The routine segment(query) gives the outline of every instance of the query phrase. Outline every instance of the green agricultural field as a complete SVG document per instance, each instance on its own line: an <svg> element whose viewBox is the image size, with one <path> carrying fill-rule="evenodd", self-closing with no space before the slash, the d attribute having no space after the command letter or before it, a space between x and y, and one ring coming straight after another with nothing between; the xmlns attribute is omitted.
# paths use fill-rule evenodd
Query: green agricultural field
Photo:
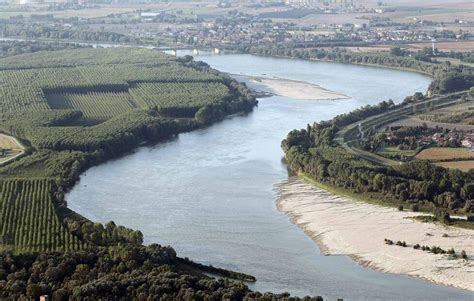
<svg viewBox="0 0 474 301"><path fill-rule="evenodd" d="M114 49L83 49L21 55L0 59L0 132L18 138L25 146L25 156L0 168L0 250L11 250L15 253L88 249L120 243L140 243L142 239L141 233L121 227L104 229L102 225L93 225L67 209L63 197L63 192L73 185L83 171L89 167L121 154L132 149L141 143L159 141L220 119L227 115L251 110L257 103L247 88L229 77L201 63L194 62L191 57L177 58L155 50L132 48Z"/></svg>

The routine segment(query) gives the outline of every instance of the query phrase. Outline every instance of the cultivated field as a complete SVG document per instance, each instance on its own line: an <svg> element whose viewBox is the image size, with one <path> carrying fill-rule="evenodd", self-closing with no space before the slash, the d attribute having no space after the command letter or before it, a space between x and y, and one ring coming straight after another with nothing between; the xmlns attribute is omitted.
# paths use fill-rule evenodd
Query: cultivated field
<svg viewBox="0 0 474 301"><path fill-rule="evenodd" d="M435 44L435 47L439 50L448 52L452 50L455 51L461 51L459 52L468 51L472 51L474 48L474 41L460 41L456 42L439 42ZM413 44L410 44L411 48L415 50L417 50L422 49L426 47L431 48L433 44L429 43L417 43Z"/></svg>
<svg viewBox="0 0 474 301"><path fill-rule="evenodd" d="M429 148L422 151L416 156L417 159L424 160L442 160L457 159L474 158L474 152L470 151L465 148L458 148L436 147L432 147L434 148Z"/></svg>
<svg viewBox="0 0 474 301"><path fill-rule="evenodd" d="M440 162L434 164L445 168L454 169L458 169L462 171L467 172L472 169L474 169L474 160L468 160L464 161L460 161Z"/></svg>
<svg viewBox="0 0 474 301"><path fill-rule="evenodd" d="M127 93L110 93L90 92L92 93L77 94L73 93L57 94L51 94L47 96L48 103L51 108L57 110L77 110L82 111L85 117L95 120L105 120L114 116L124 113L133 109L133 98Z"/></svg>
<svg viewBox="0 0 474 301"><path fill-rule="evenodd" d="M166 111L168 117L183 117L183 113L173 109L186 110L186 117L193 117L200 107L225 100L230 94L228 87L223 83L223 79L211 73L205 73L177 62L174 58L157 51L148 51L144 49L125 49L107 50L98 51L88 50L82 51L71 57L69 52L58 52L56 57L49 57L43 54L34 54L34 60L28 55L11 60L4 59L0 68L0 110L4 113L14 112L19 109L28 109L28 111L51 111L64 112L68 110L80 111L86 119L104 121L116 116L128 113L135 109L148 109L154 107ZM130 59L125 60L120 54L130 54ZM15 70L14 66L21 67L21 70Z"/></svg>

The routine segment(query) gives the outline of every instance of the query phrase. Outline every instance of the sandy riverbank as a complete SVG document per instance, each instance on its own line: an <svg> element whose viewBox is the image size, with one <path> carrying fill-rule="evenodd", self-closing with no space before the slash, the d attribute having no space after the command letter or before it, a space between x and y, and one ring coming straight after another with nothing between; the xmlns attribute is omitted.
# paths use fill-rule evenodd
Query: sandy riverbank
<svg viewBox="0 0 474 301"><path fill-rule="evenodd" d="M291 79L261 77L237 75L238 77L245 78L247 82L248 80L260 87L263 87L265 92L269 92L275 95L277 95L296 99L311 100L326 100L347 99L351 98L343 94L326 89L318 85L303 81L289 80Z"/></svg>
<svg viewBox="0 0 474 301"><path fill-rule="evenodd" d="M291 98L300 99L323 100L347 99L349 97L343 94L325 89L318 85L313 84L306 82L300 81L296 81L285 79L281 79L259 78L260 83L268 87L274 94Z"/></svg>
<svg viewBox="0 0 474 301"><path fill-rule="evenodd" d="M400 212L394 208L389 208L352 200L345 197L337 196L308 184L297 178L293 178L278 187L279 195L278 205L280 209L291 217L293 222L300 227L317 242L323 254L332 255L348 255L365 266L384 272L404 274L422 278L437 283L474 291L474 231L430 223L421 223L405 217L415 216L420 214L411 212ZM465 250L469 257L469 261L458 259L451 259L446 255L436 255L431 253L413 249L413 245L417 243L421 245L438 246L446 250L453 248L459 254L460 250ZM406 241L408 248L384 244L385 237L394 241ZM445 233L450 237L442 237Z"/></svg>

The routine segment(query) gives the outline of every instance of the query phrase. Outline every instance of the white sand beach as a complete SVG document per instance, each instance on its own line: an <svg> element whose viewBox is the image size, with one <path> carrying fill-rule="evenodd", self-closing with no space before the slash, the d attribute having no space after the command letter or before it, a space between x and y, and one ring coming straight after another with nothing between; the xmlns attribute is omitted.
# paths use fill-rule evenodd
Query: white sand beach
<svg viewBox="0 0 474 301"><path fill-rule="evenodd" d="M335 195L320 189L297 178L292 178L278 187L279 196L278 207L291 217L292 221L304 230L320 247L322 253L328 255L348 255L361 264L368 267L384 272L404 274L422 278L437 283L474 291L474 231L432 223L422 223L409 218L421 214L407 211L400 212L396 209L366 203ZM453 259L446 255L436 254L412 248L417 243L421 245L438 246L446 250L453 248L458 255L464 249L470 260ZM405 241L408 246L404 247L384 244L385 238L395 241Z"/></svg>

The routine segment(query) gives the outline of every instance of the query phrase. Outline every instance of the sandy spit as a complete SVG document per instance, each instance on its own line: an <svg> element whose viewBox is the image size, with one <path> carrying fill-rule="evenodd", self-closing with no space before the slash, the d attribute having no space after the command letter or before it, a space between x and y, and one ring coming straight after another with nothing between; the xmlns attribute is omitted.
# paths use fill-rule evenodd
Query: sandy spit
<svg viewBox="0 0 474 301"><path fill-rule="evenodd" d="M405 217L415 216L420 214L370 204L335 195L320 189L295 177L278 186L278 208L291 217L292 221L304 230L320 247L322 253L328 255L348 255L364 266L384 272L410 275L428 280L436 283L474 291L474 231L430 223L421 223ZM421 245L438 246L446 250L453 248L458 255L461 250L465 250L470 260L453 259L446 255L437 255L412 248L417 243ZM395 241L406 241L408 248L384 244L385 237ZM449 237L442 237L445 233Z"/></svg>

